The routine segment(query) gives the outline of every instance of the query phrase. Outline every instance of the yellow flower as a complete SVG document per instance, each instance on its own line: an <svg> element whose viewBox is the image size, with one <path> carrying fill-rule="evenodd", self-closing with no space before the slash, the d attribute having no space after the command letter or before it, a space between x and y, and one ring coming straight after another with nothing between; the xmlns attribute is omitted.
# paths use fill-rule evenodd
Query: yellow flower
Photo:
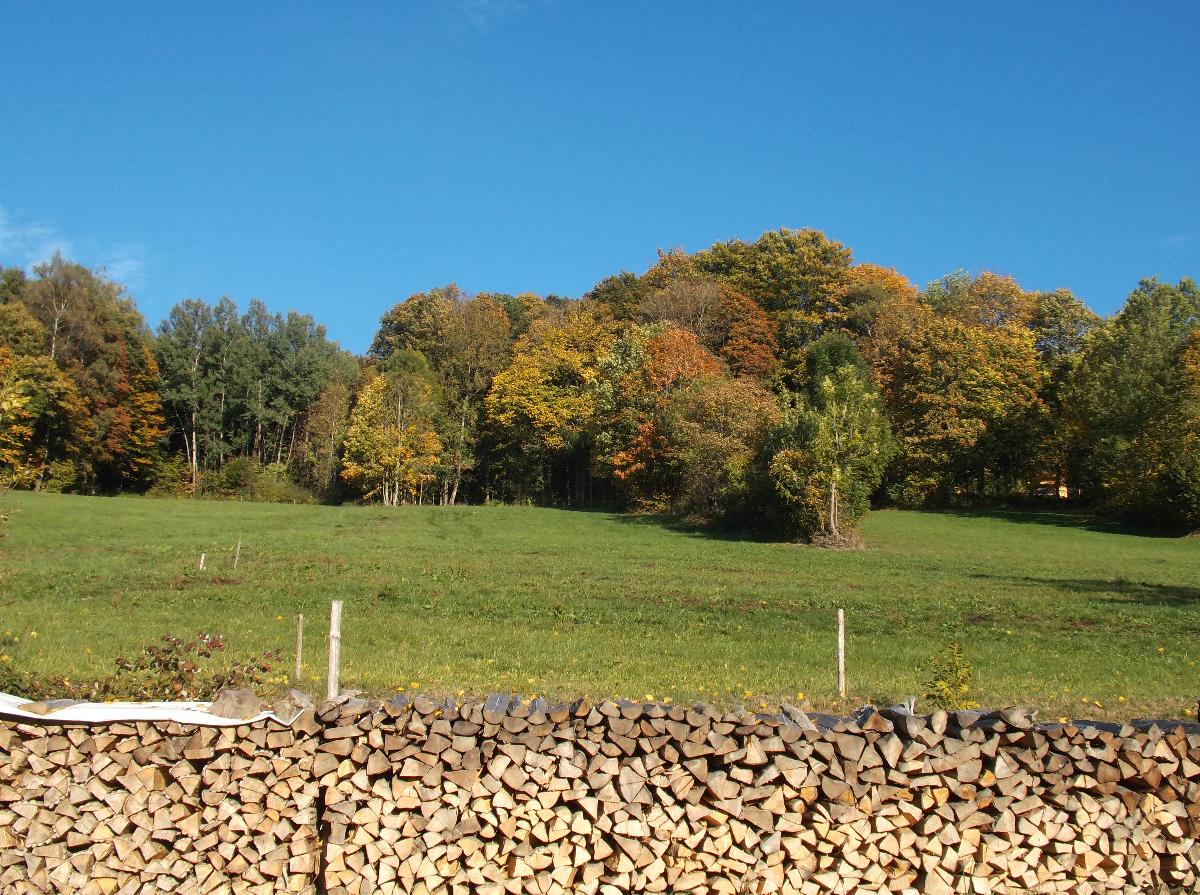
<svg viewBox="0 0 1200 895"><path fill-rule="evenodd" d="M277 615L276 618L277 621L281 621L283 620L283 616L281 615Z"/></svg>
<svg viewBox="0 0 1200 895"><path fill-rule="evenodd" d="M399 693L405 691L405 688L402 686L397 686L396 688L395 686L395 691Z"/></svg>
<svg viewBox="0 0 1200 895"><path fill-rule="evenodd" d="M35 638L38 636L38 632L34 630L35 631L30 631L28 635L31 638Z"/></svg>
<svg viewBox="0 0 1200 895"><path fill-rule="evenodd" d="M1010 629L1006 629L1006 635L1011 636L1013 633L1014 632Z"/></svg>
<svg viewBox="0 0 1200 895"><path fill-rule="evenodd" d="M1068 723L1069 718L1065 717L1061 717L1058 719L1060 724L1064 724Z"/></svg>
<svg viewBox="0 0 1200 895"><path fill-rule="evenodd" d="M1118 697L1118 701L1122 703L1126 702L1126 697L1122 695Z"/></svg>
<svg viewBox="0 0 1200 895"><path fill-rule="evenodd" d="M743 698L749 698L752 696L752 692L748 690L745 690L743 694Z"/></svg>
<svg viewBox="0 0 1200 895"><path fill-rule="evenodd" d="M1158 646L1158 652L1162 653L1166 651L1164 646L1160 646L1159 648Z"/></svg>
<svg viewBox="0 0 1200 895"><path fill-rule="evenodd" d="M799 691L796 695L797 700L802 700L805 698L805 694L803 691Z"/></svg>
<svg viewBox="0 0 1200 895"><path fill-rule="evenodd" d="M420 686L419 682L413 681L411 681L409 686L414 689L419 687Z"/></svg>
<svg viewBox="0 0 1200 895"><path fill-rule="evenodd" d="M92 651L90 647L85 647L84 649L84 653L89 655L93 652Z"/></svg>
<svg viewBox="0 0 1200 895"><path fill-rule="evenodd" d="M672 703L672 698L668 696L663 698L663 703L668 704Z"/></svg>
<svg viewBox="0 0 1200 895"><path fill-rule="evenodd" d="M527 679L527 683L532 684L536 682L536 677L528 677Z"/></svg>
<svg viewBox="0 0 1200 895"><path fill-rule="evenodd" d="M10 657L7 655L0 655L0 662L7 663L11 661Z"/></svg>
<svg viewBox="0 0 1200 895"><path fill-rule="evenodd" d="M644 701L649 702L653 702L654 698L653 694L645 694L644 697Z"/></svg>

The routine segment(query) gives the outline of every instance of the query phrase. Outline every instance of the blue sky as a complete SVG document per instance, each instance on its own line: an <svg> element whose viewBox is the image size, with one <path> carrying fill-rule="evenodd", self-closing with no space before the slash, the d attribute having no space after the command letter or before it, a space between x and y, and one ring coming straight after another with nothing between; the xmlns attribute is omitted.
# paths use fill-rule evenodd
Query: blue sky
<svg viewBox="0 0 1200 895"><path fill-rule="evenodd" d="M1010 273L1028 288L1069 287L1100 312L1113 312L1142 276L1200 276L1200 53L1200 3L774 4L456 0L422 3L46 3L1 1L4 38L0 59L0 263L30 265L56 248L127 283L152 324L182 297L264 299L271 308L310 312L349 349L364 350L384 309L411 293L455 280L463 289L579 295L610 272L646 269L660 247L702 248L719 239L750 238L780 226L818 228L854 249L856 259L895 267L920 284L959 268Z"/></svg>

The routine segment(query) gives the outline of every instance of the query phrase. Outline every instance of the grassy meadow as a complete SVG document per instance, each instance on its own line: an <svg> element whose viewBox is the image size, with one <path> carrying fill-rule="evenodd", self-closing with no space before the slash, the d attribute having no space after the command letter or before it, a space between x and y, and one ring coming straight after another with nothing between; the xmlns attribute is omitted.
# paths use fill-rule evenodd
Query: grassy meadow
<svg viewBox="0 0 1200 895"><path fill-rule="evenodd" d="M1184 716L1200 695L1200 540L1155 538L1091 529L1076 517L1046 513L873 513L865 523L866 551L839 551L726 538L656 519L527 507L320 507L11 493L5 502L15 509L0 547L0 628L21 637L8 660L35 671L85 678L111 670L114 657L130 654L164 634L192 635L202 630L225 635L235 656L278 650L280 671L292 666L296 612L306 616L305 686L314 693L323 674L329 600L344 599L343 680L377 694L409 687L431 692L647 698L753 704L808 700L816 707L836 710L835 623L837 607L846 609L849 702L887 701L922 692L932 657L957 640L975 669L978 699L987 706L1017 703L1039 707L1045 717ZM240 565L233 570L234 546L241 539Z"/></svg>

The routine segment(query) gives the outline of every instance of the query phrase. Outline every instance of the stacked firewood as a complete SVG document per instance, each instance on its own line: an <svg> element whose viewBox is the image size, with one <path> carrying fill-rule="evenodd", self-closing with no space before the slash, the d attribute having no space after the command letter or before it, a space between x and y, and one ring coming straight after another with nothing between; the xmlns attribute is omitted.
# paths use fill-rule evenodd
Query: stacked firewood
<svg viewBox="0 0 1200 895"><path fill-rule="evenodd" d="M272 723L226 727L188 726L169 721L80 725L28 724L0 720L0 893L82 893L92 895L170 892L185 894L313 892L321 855L317 834L318 790L312 771L317 728L311 709L289 728Z"/></svg>
<svg viewBox="0 0 1200 895"><path fill-rule="evenodd" d="M553 705L494 697L464 704L428 699L327 703L317 711L323 727L312 770L323 791L324 886L329 895L460 893L714 893L973 892L1122 892L1195 887L1200 860L1200 731L1171 725L1035 725L1027 712L910 714L902 708L866 710L848 721L787 709L777 716L631 703Z"/></svg>
<svg viewBox="0 0 1200 895"><path fill-rule="evenodd" d="M1175 725L1034 724L1027 712L911 714L902 707L865 710L846 720L785 708L778 715L636 703L550 705L500 696L477 702L341 699L304 712L290 728L269 720L229 727L187 726L173 722L33 723L0 719L0 893L282 893L468 895L660 893L904 893L1117 892L1197 889L1200 858L1200 728Z"/></svg>

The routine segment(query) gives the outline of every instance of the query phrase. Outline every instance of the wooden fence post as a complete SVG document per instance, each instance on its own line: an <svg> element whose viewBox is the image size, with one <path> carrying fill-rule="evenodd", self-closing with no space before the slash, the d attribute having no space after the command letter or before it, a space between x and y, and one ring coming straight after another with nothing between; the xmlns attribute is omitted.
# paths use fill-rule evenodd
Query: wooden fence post
<svg viewBox="0 0 1200 895"><path fill-rule="evenodd" d="M331 606L328 656L327 699L333 700L340 691L339 682L342 609L343 604L341 600L333 600Z"/></svg>
<svg viewBox="0 0 1200 895"><path fill-rule="evenodd" d="M845 615L843 609L838 609L837 657L838 669L838 689L840 698L845 698L846 694L845 659Z"/></svg>
<svg viewBox="0 0 1200 895"><path fill-rule="evenodd" d="M206 553L202 552L199 559L199 570L205 570L206 558Z"/></svg>
<svg viewBox="0 0 1200 895"><path fill-rule="evenodd" d="M235 571L237 570L240 558L241 540L239 539L236 546L233 567Z"/></svg>
<svg viewBox="0 0 1200 895"><path fill-rule="evenodd" d="M301 612L297 617L296 642L295 656L294 679L298 689L301 684L302 662L303 638L303 628L304 616Z"/></svg>

